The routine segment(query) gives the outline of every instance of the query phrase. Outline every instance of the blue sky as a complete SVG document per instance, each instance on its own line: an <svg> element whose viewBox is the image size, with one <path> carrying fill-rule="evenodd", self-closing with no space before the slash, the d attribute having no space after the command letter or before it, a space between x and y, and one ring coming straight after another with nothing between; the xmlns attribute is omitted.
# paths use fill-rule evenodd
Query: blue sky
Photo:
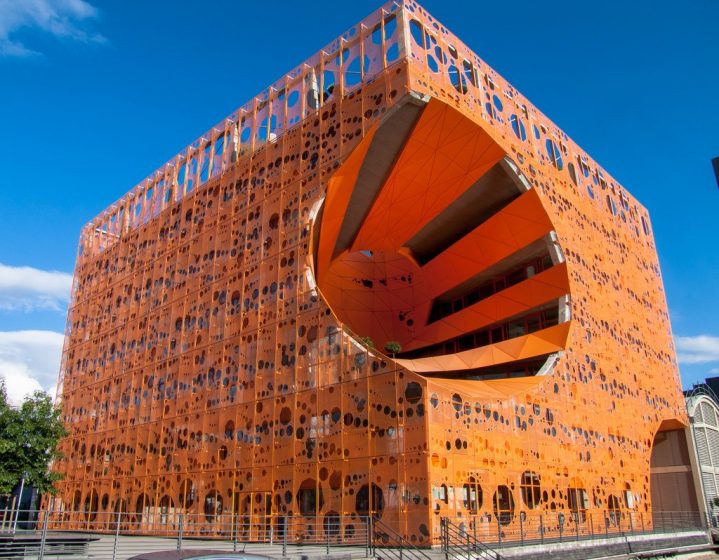
<svg viewBox="0 0 719 560"><path fill-rule="evenodd" d="M379 6L377 1L330 2L317 11L309 3L170 0L0 0L0 369L14 395L38 386L51 389L57 372L67 296L81 226L219 120ZM685 385L719 372L719 253L716 249L719 194L709 163L719 153L719 40L717 36L719 4L716 0L579 2L566 0L544 3L525 0L511 3L425 0L423 5L559 125L638 198L651 213Z"/></svg>

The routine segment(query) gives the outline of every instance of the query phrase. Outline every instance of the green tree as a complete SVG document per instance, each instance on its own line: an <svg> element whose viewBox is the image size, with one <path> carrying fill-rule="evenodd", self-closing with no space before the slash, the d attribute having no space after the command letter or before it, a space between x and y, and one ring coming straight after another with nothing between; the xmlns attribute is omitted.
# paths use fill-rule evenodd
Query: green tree
<svg viewBox="0 0 719 560"><path fill-rule="evenodd" d="M362 344L371 349L375 348L375 345L373 340L368 336L361 336L363 337L359 337L359 340Z"/></svg>
<svg viewBox="0 0 719 560"><path fill-rule="evenodd" d="M54 405L48 394L38 391L26 398L18 408L12 407L8 401L4 384L0 383L0 493L10 492L24 476L27 485L35 486L42 493L55 493L54 483L60 478L60 474L49 471L51 461L60 457L57 447L59 440L67 434L60 417L60 409Z"/></svg>
<svg viewBox="0 0 719 560"><path fill-rule="evenodd" d="M390 341L385 344L384 348L386 352L390 354L394 357L394 356L402 351L402 347L400 343L395 341Z"/></svg>

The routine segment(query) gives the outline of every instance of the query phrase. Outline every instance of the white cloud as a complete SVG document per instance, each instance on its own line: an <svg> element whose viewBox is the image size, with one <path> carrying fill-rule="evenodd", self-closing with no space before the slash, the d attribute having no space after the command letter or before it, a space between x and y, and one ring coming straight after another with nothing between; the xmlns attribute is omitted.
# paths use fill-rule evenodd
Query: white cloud
<svg viewBox="0 0 719 560"><path fill-rule="evenodd" d="M700 335L696 336L675 336L675 342L677 351L678 361L684 364L698 364L719 361L719 337L708 335Z"/></svg>
<svg viewBox="0 0 719 560"><path fill-rule="evenodd" d="M19 404L24 397L39 389L47 391L54 398L63 344L63 334L58 332L41 330L26 330L24 331L0 331L0 376L4 379L9 399L13 404Z"/></svg>
<svg viewBox="0 0 719 560"><path fill-rule="evenodd" d="M72 284L72 274L55 271L45 271L30 267L17 267L0 264L0 310L19 310L30 311L36 309L51 309L65 312Z"/></svg>
<svg viewBox="0 0 719 560"><path fill-rule="evenodd" d="M16 32L27 29L36 29L56 37L68 39L86 43L103 43L107 40L100 34L91 32L85 29L86 21L98 18L98 12L96 8L85 0L0 0L0 57L21 57L36 56L42 54L26 46L16 38Z"/></svg>

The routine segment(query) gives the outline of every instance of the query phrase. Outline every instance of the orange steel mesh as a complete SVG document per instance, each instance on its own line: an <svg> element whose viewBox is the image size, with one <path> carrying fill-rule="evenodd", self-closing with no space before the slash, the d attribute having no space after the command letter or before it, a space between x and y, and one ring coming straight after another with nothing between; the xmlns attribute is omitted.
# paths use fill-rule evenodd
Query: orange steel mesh
<svg viewBox="0 0 719 560"><path fill-rule="evenodd" d="M211 535L217 512L263 522L282 515L376 515L419 545L437 540L440 516L484 515L505 525L517 524L520 512L617 509L650 512L649 461L654 435L664 420L686 421L656 251L646 210L546 117L416 3L388 3L198 139L82 229L58 393L69 430L56 470L64 475L54 509L133 512L136 532L157 532L168 511L208 515L193 531ZM496 286L511 261L546 252L543 266L515 284ZM494 176L508 197L493 204L472 194ZM468 297L466 287L490 278L493 293ZM391 340L402 344L395 357L380 350ZM364 346L359 337L370 337L380 351Z"/></svg>

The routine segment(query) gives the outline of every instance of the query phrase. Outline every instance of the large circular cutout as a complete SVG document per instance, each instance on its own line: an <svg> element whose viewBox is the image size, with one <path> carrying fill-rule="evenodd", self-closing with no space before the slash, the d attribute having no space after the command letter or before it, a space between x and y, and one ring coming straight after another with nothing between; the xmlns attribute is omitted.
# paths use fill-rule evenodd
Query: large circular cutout
<svg viewBox="0 0 719 560"><path fill-rule="evenodd" d="M327 195L313 226L314 273L318 288L341 324L360 340L371 340L375 348L388 348L387 353L415 372L484 379L533 375L541 371L550 356L563 349L567 332L568 275L550 218L529 181L483 129L443 103L434 100L425 105L411 100L394 109L362 142L330 179Z"/></svg>

